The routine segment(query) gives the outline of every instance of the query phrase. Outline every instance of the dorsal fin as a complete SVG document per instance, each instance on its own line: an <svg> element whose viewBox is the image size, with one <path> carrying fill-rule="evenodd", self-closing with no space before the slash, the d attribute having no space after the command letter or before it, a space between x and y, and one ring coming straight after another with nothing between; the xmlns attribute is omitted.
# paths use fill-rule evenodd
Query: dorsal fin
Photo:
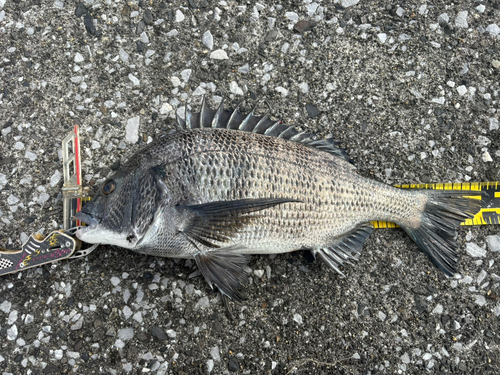
<svg viewBox="0 0 500 375"><path fill-rule="evenodd" d="M345 151L339 148L337 143L330 139L317 139L314 134L297 131L294 127L283 125L280 121L271 120L268 114L261 116L255 115L255 107L247 114L240 112L239 109L241 102L232 110L224 109L223 100L217 109L213 110L209 105L203 96L200 112L191 113L186 106L184 119L177 115L176 118L176 128L180 130L185 130L201 128L220 128L251 132L298 142L345 159L347 161L351 161Z"/></svg>

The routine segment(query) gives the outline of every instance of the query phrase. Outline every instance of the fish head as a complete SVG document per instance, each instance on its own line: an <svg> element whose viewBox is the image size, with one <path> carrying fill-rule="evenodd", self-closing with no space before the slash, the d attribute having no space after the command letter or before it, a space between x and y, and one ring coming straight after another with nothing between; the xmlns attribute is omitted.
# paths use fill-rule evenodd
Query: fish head
<svg viewBox="0 0 500 375"><path fill-rule="evenodd" d="M166 187L159 174L157 167L139 169L125 166L124 168L105 180L100 186L94 197L75 215L76 219L88 225L79 228L76 232L76 236L84 242L114 245L130 249L134 249L147 231L156 215L169 200L169 195Z"/></svg>

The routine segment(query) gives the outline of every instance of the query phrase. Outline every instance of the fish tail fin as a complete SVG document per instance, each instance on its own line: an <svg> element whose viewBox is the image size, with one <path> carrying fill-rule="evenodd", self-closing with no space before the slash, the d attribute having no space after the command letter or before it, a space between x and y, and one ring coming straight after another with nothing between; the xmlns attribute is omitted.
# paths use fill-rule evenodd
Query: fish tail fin
<svg viewBox="0 0 500 375"><path fill-rule="evenodd" d="M482 195L481 191L455 191L433 190L421 190L420 192L427 195L427 201L423 211L419 225L415 229L408 226L401 225L426 255L430 258L432 262L448 276L451 276L456 273L458 259L457 248L457 230L460 224L467 219L473 218L480 210L483 203L481 199Z"/></svg>

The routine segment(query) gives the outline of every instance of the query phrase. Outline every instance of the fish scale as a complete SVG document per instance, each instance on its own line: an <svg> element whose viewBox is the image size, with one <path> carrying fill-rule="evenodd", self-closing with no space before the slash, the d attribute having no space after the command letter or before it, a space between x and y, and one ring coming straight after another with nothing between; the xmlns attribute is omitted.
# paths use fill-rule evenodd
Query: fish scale
<svg viewBox="0 0 500 375"><path fill-rule="evenodd" d="M481 193L468 191L436 191L399 189L359 176L348 161L347 155L330 139L317 139L314 135L299 131L263 116L225 110L222 105L214 111L203 101L200 113L186 113L185 120L177 119L177 130L156 140L135 155L103 183L99 192L75 217L89 225L78 230L76 234L82 241L122 246L137 252L165 257L194 258L207 282L220 290L222 295L241 301L240 287L248 259L245 254L268 254L307 249L342 275L341 267L356 256L372 230L371 221L390 221L399 224L446 275L453 275L457 264L456 227L465 219L473 217L481 207Z"/></svg>

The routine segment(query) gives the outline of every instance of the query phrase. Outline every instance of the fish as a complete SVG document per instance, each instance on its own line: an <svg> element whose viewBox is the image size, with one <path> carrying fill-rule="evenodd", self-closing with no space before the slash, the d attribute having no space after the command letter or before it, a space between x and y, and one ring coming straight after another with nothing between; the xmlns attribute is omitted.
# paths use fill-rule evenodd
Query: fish
<svg viewBox="0 0 500 375"><path fill-rule="evenodd" d="M372 221L388 221L397 223L446 276L456 274L458 258L457 229L461 222L474 216L482 207L481 191L422 190L401 189L358 175L347 154L330 138L324 139L274 120L267 114L257 116L255 107L248 113L239 112L240 105L231 110L225 109L223 100L217 109L212 109L204 97L199 112L186 111L185 118L176 117L175 130L156 139L134 155L100 185L96 194L74 217L87 225L76 230L76 236L85 243L115 245L139 253L162 257L194 259L201 273L210 286L219 290L225 302L228 298L240 303L244 299L243 286L250 254L276 254L306 249L341 275L347 264L358 259L363 245L373 230Z"/></svg>

